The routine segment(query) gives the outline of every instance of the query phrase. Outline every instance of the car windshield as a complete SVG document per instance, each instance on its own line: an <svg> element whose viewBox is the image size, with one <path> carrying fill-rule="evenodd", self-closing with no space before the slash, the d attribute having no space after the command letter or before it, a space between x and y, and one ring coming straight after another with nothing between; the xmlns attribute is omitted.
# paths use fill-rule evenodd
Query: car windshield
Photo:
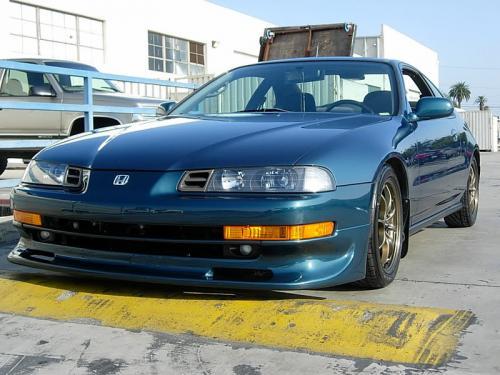
<svg viewBox="0 0 500 375"><path fill-rule="evenodd" d="M84 90L84 81L83 77L58 74L52 74L64 91L71 92L80 92ZM107 92L121 92L111 81L102 79L92 79L92 86L94 91ZM48 61L50 62L45 62L45 65L64 68L92 71L98 71L93 67L88 65L70 62Z"/></svg>
<svg viewBox="0 0 500 375"><path fill-rule="evenodd" d="M259 112L257 113L306 112L370 114L385 115L394 115L397 110L393 69L387 63L377 62L336 60L324 61L314 60L270 63L241 67L224 74L196 92L175 108L171 115L207 116Z"/></svg>

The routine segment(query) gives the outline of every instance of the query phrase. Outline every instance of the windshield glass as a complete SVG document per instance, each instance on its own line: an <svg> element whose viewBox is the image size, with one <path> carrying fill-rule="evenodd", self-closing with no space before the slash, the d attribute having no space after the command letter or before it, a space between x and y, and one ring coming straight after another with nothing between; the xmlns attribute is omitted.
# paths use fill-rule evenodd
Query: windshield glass
<svg viewBox="0 0 500 375"><path fill-rule="evenodd" d="M84 88L84 79L83 77L58 74L52 74L64 91L71 92L81 92ZM121 92L111 81L100 79L93 79L92 82L93 90L103 92ZM92 71L98 71L93 67L88 65L70 62L56 62L50 61L45 63L45 65L64 68Z"/></svg>
<svg viewBox="0 0 500 375"><path fill-rule="evenodd" d="M218 78L191 96L175 108L171 115L222 115L246 112L274 113L279 112L310 112L394 115L397 110L393 70L388 64L375 62L353 61L300 61L253 65L236 69Z"/></svg>

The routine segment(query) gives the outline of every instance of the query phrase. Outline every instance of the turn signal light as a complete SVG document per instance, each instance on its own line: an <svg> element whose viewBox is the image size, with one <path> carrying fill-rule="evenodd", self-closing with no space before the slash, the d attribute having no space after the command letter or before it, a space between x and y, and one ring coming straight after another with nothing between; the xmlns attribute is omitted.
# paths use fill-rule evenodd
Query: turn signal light
<svg viewBox="0 0 500 375"><path fill-rule="evenodd" d="M42 224L42 220L40 215L35 213L28 212L16 210L13 211L13 216L14 220L20 223L32 225L37 226L41 226Z"/></svg>
<svg viewBox="0 0 500 375"><path fill-rule="evenodd" d="M260 240L275 241L298 240L317 238L324 237L332 235L335 226L333 222L321 222L323 223L318 223L302 225L286 226L224 226L224 240Z"/></svg>

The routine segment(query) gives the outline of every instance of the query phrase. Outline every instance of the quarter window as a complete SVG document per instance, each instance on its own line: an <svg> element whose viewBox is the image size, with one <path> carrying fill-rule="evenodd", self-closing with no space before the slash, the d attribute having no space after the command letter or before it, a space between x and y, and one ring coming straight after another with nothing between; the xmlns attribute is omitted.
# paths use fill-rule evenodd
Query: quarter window
<svg viewBox="0 0 500 375"><path fill-rule="evenodd" d="M197 75L205 73L205 46L199 42L190 41L152 32L148 32L148 48L149 70L176 74L179 75Z"/></svg>
<svg viewBox="0 0 500 375"><path fill-rule="evenodd" d="M412 109L415 110L417 102L423 97L435 96L433 94L422 78L416 72L409 70L405 69L403 72L403 77L406 90L406 96L409 103Z"/></svg>

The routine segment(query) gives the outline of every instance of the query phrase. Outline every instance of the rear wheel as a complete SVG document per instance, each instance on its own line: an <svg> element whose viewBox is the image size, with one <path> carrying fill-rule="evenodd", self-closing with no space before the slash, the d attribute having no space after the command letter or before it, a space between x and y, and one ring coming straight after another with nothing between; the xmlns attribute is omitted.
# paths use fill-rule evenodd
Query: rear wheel
<svg viewBox="0 0 500 375"><path fill-rule="evenodd" d="M362 286L370 288L381 288L386 286L392 282L396 275L399 265L404 236L403 231L404 227L403 214L402 196L399 183L396 175L394 171L390 166L386 165L382 169L375 193L375 208L373 212L371 234L369 240L365 279L360 282Z"/></svg>
<svg viewBox="0 0 500 375"><path fill-rule="evenodd" d="M479 170L476 158L474 158L471 163L467 185L467 187L462 198L462 208L458 211L444 218L447 225L454 228L463 227L469 227L474 225L477 217L479 197Z"/></svg>

